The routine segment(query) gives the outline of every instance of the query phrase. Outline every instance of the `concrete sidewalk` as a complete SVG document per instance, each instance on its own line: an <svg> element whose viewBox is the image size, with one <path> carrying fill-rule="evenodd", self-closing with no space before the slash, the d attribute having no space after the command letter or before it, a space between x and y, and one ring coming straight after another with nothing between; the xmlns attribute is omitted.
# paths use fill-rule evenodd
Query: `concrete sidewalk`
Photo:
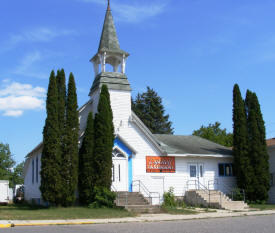
<svg viewBox="0 0 275 233"><path fill-rule="evenodd" d="M268 215L275 214L275 210L255 211L249 211L235 212L224 210L217 210L217 212L206 212L197 214L185 215L158 214L145 214L135 217L120 218L104 219L91 219L59 220L24 220L0 221L0 228L4 228L24 226L32 226L55 225L71 225L92 224L98 224L115 223L138 222L154 222L163 221L186 220L202 219L213 218L217 218L234 217L245 216L264 215Z"/></svg>

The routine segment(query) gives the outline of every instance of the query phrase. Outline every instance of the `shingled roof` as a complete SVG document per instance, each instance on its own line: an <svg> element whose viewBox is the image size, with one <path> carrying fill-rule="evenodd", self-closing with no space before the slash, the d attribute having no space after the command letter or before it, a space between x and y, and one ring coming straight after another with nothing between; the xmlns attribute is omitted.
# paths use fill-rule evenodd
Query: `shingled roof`
<svg viewBox="0 0 275 233"><path fill-rule="evenodd" d="M120 47L113 18L109 4L108 6L105 17L103 28L99 45L98 52L110 52L124 54L128 55L128 53L120 49Z"/></svg>
<svg viewBox="0 0 275 233"><path fill-rule="evenodd" d="M162 148L169 154L175 154L173 155L181 154L181 155L185 154L208 155L219 155L232 156L232 151L231 149L202 138L201 137L193 136L172 135L162 134L154 134L154 136L159 142Z"/></svg>

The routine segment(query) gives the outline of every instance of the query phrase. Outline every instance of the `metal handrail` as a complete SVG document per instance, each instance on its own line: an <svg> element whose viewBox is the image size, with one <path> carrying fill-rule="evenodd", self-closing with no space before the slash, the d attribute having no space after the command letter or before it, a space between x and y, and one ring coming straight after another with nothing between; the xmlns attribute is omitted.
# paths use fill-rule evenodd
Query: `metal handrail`
<svg viewBox="0 0 275 233"><path fill-rule="evenodd" d="M211 193L209 189L207 189L207 187L199 182L198 180L188 180L187 183L187 190L189 190L189 184L190 182L194 182L195 184L195 190L201 190L207 194L208 196L208 205L210 208Z"/></svg>
<svg viewBox="0 0 275 233"><path fill-rule="evenodd" d="M215 180L208 180L208 188L210 191L210 185L212 184L214 188L215 183L216 184L219 185L219 180L217 179L213 179ZM215 191L215 188L214 189Z"/></svg>
<svg viewBox="0 0 275 233"><path fill-rule="evenodd" d="M147 196L148 196L150 204L152 205L152 199L154 198L158 198L159 200L159 204L160 202L160 193L158 192L150 192L148 188L145 186L141 180L136 180L132 181L132 189L133 191L133 187L137 185L138 185L139 191L139 193L142 193L143 195L144 191ZM157 197L153 197L155 196L151 194L157 194ZM141 192L142 190L143 192L143 193Z"/></svg>
<svg viewBox="0 0 275 233"><path fill-rule="evenodd" d="M211 183L216 184L217 184L218 188L216 188L220 191L224 190L226 191L223 191L225 195L229 196L229 197L231 196L232 201L234 198L234 191L235 193L234 189L238 188L235 186L231 186L223 182L224 183L220 184L218 179L214 179L216 180L209 180L208 183L208 188L210 189L209 187ZM245 203L245 193L244 189L240 189L240 191L243 195L243 200Z"/></svg>

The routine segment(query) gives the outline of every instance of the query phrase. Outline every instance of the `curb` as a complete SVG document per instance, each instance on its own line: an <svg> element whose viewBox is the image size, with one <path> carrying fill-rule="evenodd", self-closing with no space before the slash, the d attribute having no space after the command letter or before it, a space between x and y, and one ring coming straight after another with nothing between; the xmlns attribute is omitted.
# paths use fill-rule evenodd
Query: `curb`
<svg viewBox="0 0 275 233"><path fill-rule="evenodd" d="M149 222L170 221L193 220L220 218L252 216L275 215L275 210L271 211L263 211L239 212L235 212L224 214L220 213L219 215L211 213L201 216L195 215L197 216L183 215L184 216L178 215L172 215L169 217L153 216L152 215L148 216L141 216L132 218L116 219L96 219L98 220L93 219L92 221L88 219L86 220L59 220L50 222L50 220L40 221L18 221L14 220L14 222L10 221L6 223L2 221L3 224L0 224L0 228L22 227L27 226L42 226L65 225L83 225L98 224L119 223L142 222Z"/></svg>
<svg viewBox="0 0 275 233"><path fill-rule="evenodd" d="M89 221L87 222L61 222L45 223L40 222L34 223L23 223L13 224L15 223L7 224L0 224L0 228L9 228L18 226L18 227L22 226L20 227L27 226L42 226L59 225L82 225L87 224L85 225L95 224L95 222Z"/></svg>
<svg viewBox="0 0 275 233"><path fill-rule="evenodd" d="M13 227L13 224L0 224L0 228L8 228Z"/></svg>

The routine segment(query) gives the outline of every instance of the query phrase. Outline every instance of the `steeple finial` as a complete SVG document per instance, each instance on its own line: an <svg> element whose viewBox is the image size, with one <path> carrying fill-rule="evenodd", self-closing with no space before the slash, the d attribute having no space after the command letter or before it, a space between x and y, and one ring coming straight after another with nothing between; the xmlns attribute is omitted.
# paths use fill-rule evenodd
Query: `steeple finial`
<svg viewBox="0 0 275 233"><path fill-rule="evenodd" d="M110 10L110 0L108 0L108 5L107 10L111 11Z"/></svg>

